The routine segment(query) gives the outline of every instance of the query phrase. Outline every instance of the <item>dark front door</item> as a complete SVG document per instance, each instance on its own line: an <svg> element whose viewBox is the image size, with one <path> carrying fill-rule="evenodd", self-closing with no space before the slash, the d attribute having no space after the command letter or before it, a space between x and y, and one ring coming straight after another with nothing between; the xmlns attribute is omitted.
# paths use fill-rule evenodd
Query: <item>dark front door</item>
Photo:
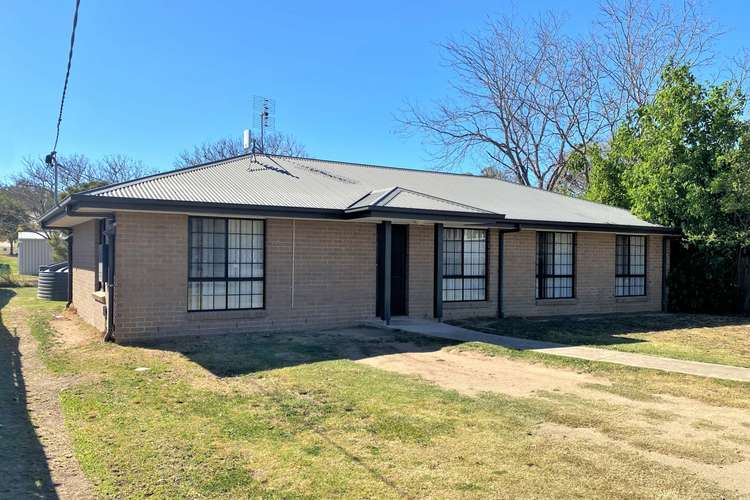
<svg viewBox="0 0 750 500"><path fill-rule="evenodd" d="M392 225L392 232L391 276L391 315L403 315L407 314L407 225Z"/></svg>
<svg viewBox="0 0 750 500"><path fill-rule="evenodd" d="M391 284L390 303L391 315L407 315L407 284L408 280L407 257L407 225L391 225ZM385 244L384 229L383 224L379 224L377 235L377 288L376 315L383 317L383 301Z"/></svg>

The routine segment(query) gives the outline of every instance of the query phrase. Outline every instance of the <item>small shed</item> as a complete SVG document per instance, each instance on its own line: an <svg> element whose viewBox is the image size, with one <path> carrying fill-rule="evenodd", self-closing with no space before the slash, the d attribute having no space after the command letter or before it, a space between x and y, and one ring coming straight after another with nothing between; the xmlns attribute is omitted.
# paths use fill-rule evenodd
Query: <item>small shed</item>
<svg viewBox="0 0 750 500"><path fill-rule="evenodd" d="M48 265L52 263L52 248L49 243L48 239L44 234L29 231L18 233L18 260L19 274L28 275L37 275L39 271L39 267L43 265Z"/></svg>

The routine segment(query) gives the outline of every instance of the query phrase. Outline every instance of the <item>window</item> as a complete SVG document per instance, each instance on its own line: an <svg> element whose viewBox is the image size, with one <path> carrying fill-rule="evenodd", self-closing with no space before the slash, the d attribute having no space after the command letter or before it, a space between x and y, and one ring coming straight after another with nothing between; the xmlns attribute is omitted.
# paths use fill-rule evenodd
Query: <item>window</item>
<svg viewBox="0 0 750 500"><path fill-rule="evenodd" d="M538 232L537 251L536 295L539 299L574 298L575 267L575 234L558 232Z"/></svg>
<svg viewBox="0 0 750 500"><path fill-rule="evenodd" d="M615 296L642 296L646 295L646 236L638 236L616 235L616 269Z"/></svg>
<svg viewBox="0 0 750 500"><path fill-rule="evenodd" d="M264 221L260 220L190 217L189 223L188 311L213 310L258 309L264 308L264 242L265 228Z"/></svg>
<svg viewBox="0 0 750 500"><path fill-rule="evenodd" d="M443 301L481 301L486 299L486 253L487 231L483 230L445 228L443 238Z"/></svg>

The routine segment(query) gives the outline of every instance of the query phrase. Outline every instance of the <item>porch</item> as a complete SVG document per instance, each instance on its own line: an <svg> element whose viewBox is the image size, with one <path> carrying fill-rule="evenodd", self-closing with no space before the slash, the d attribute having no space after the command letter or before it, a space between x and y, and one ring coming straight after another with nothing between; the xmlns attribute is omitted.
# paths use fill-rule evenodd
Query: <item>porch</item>
<svg viewBox="0 0 750 500"><path fill-rule="evenodd" d="M377 224L376 249L376 316L388 325L394 317L438 320L476 316L503 316L502 298L504 234L519 231L514 227L499 227L495 224L419 223L402 224L395 221L384 221Z"/></svg>

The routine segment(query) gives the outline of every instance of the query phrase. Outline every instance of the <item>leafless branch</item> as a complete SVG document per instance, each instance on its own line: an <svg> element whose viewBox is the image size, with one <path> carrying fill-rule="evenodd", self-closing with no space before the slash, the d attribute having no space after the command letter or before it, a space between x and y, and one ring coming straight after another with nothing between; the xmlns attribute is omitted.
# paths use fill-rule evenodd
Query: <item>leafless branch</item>
<svg viewBox="0 0 750 500"><path fill-rule="evenodd" d="M174 164L176 168L181 168L234 157L245 153L240 138L226 137L213 142L207 142L195 147L191 150L186 150L180 153ZM264 140L264 151L268 154L276 154L297 157L306 155L305 147L296 141L293 136L277 132L266 133Z"/></svg>
<svg viewBox="0 0 750 500"><path fill-rule="evenodd" d="M561 15L550 12L533 19L523 19L511 15L492 22L482 31L442 44L446 65L453 70L452 96L426 107L409 103L399 119L406 129L422 131L440 168L454 168L468 158L488 160L495 171L519 183L551 190L560 189L577 193L584 189L588 173L584 171L574 179L566 173L566 159L574 152L585 158L590 145L604 142L631 109L649 100L657 88L662 70L669 62L692 65L706 64L713 56L711 48L719 32L692 0L688 0L677 10L655 0L603 0L599 18L590 33L574 37L566 34Z"/></svg>

